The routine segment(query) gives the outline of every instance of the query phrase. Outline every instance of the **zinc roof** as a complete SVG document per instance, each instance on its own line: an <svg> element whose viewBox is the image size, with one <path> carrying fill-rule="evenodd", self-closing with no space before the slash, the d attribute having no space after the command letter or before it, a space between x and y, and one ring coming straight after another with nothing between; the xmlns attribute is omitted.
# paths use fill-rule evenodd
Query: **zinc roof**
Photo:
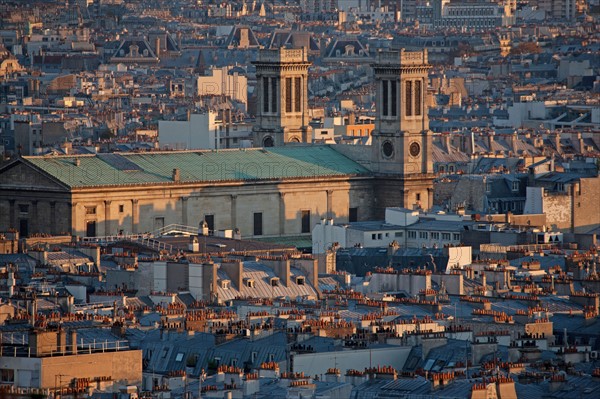
<svg viewBox="0 0 600 399"><path fill-rule="evenodd" d="M57 179L68 187L82 187L173 183L173 169L180 169L180 183L200 182L272 180L291 178L307 178L369 174L367 169L328 146L322 145L309 146L293 146L264 149L247 149L135 153L99 154L89 156L31 157L23 157L26 161Z"/></svg>

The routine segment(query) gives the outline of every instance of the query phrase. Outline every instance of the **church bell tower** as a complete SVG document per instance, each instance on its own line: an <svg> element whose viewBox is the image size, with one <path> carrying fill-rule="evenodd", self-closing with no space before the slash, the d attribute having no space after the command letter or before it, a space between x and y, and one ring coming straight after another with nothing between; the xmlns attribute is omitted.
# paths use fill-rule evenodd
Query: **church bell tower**
<svg viewBox="0 0 600 399"><path fill-rule="evenodd" d="M274 50L261 50L258 55L258 60L252 63L256 66L257 90L257 122L253 131L254 147L261 147L279 146L291 143L306 143L311 141L308 110L308 69L311 64L308 60L308 52L306 48L296 49L288 49L282 48Z"/></svg>
<svg viewBox="0 0 600 399"><path fill-rule="evenodd" d="M399 206L412 209L417 208L429 209L433 204L433 182L432 133L429 129L427 98L428 74L431 67L428 63L427 50L412 52L402 50L379 52L374 67L376 90L376 101L377 113L375 130L372 135L372 169L378 178L377 186L381 189L379 200L387 206Z"/></svg>

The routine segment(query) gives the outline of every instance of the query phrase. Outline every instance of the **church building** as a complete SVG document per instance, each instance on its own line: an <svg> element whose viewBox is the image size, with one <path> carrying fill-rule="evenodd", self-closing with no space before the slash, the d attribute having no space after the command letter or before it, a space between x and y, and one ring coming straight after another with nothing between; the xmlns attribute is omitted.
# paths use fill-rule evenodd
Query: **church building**
<svg viewBox="0 0 600 399"><path fill-rule="evenodd" d="M307 78L309 63L303 50L262 50L256 62L259 102L253 149L209 150L103 154L72 156L31 156L17 158L0 168L0 230L17 229L23 236L38 233L96 236L151 232L170 224L197 226L205 220L210 230L239 229L242 237L287 236L309 235L314 225L322 219L333 218L338 222L383 219L385 208L391 206L429 209L433 202L432 134L429 130L426 103L429 68L426 51L418 52L395 51L378 53L373 67L376 83L377 118L371 145L314 145L309 143Z"/></svg>

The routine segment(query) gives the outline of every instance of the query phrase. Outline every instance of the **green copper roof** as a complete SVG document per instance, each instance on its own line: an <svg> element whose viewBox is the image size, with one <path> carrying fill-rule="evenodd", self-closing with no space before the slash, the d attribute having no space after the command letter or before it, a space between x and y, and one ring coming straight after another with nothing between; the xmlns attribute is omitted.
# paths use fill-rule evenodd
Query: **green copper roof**
<svg viewBox="0 0 600 399"><path fill-rule="evenodd" d="M367 169L328 146L294 146L264 149L253 149L206 151L183 151L148 153L99 154L91 156L65 157L25 157L26 160L70 187L130 185L173 182L173 169L179 169L181 182L245 181L354 175L367 174Z"/></svg>

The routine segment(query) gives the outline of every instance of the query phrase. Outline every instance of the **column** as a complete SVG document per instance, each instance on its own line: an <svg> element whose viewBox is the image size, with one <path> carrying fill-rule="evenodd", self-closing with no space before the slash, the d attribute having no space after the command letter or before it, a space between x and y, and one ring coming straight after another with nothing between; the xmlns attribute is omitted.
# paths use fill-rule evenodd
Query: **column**
<svg viewBox="0 0 600 399"><path fill-rule="evenodd" d="M59 233L59 231L57 231L56 208L56 201L51 201L49 202L50 206L50 234L54 235Z"/></svg>
<svg viewBox="0 0 600 399"><path fill-rule="evenodd" d="M41 233L42 231L41 226L38 209L38 200L32 200L31 203L31 211L29 215L29 224L30 234L33 233Z"/></svg>
<svg viewBox="0 0 600 399"><path fill-rule="evenodd" d="M10 217L9 226L11 228L17 228L16 223L16 213L15 200L9 200L9 219Z"/></svg>
<svg viewBox="0 0 600 399"><path fill-rule="evenodd" d="M410 194L410 190L406 189L402 190L400 190L402 194L402 204L401 206L408 209L412 209L412 208L409 195Z"/></svg>
<svg viewBox="0 0 600 399"><path fill-rule="evenodd" d="M182 219L182 224L186 226L188 225L188 201L189 197L181 197L182 207L182 216L181 221Z"/></svg>
<svg viewBox="0 0 600 399"><path fill-rule="evenodd" d="M131 199L132 205L132 233L137 235L138 231L139 219L138 204L139 200L135 199Z"/></svg>
<svg viewBox="0 0 600 399"><path fill-rule="evenodd" d="M238 227L237 224L237 195L232 195L230 196L231 206L231 212L230 210L231 218L231 228L234 229Z"/></svg>
<svg viewBox="0 0 600 399"><path fill-rule="evenodd" d="M77 235L77 229L76 225L77 217L77 204L76 202L72 202L70 203L69 203L71 210L71 222L70 220L71 227L70 229L72 237Z"/></svg>
<svg viewBox="0 0 600 399"><path fill-rule="evenodd" d="M434 195L434 190L433 188L429 188L427 189L428 193L428 205L427 210L429 210L433 207Z"/></svg>
<svg viewBox="0 0 600 399"><path fill-rule="evenodd" d="M107 235L111 235L111 210L110 206L112 202L112 201L108 200L104 200L104 212L105 230L104 235L109 236Z"/></svg>
<svg viewBox="0 0 600 399"><path fill-rule="evenodd" d="M331 218L333 217L332 208L332 198L333 190L326 190L326 194L327 214L327 218Z"/></svg>
<svg viewBox="0 0 600 399"><path fill-rule="evenodd" d="M280 192L279 194L280 198L279 205L279 234L282 235L285 233L285 193Z"/></svg>

